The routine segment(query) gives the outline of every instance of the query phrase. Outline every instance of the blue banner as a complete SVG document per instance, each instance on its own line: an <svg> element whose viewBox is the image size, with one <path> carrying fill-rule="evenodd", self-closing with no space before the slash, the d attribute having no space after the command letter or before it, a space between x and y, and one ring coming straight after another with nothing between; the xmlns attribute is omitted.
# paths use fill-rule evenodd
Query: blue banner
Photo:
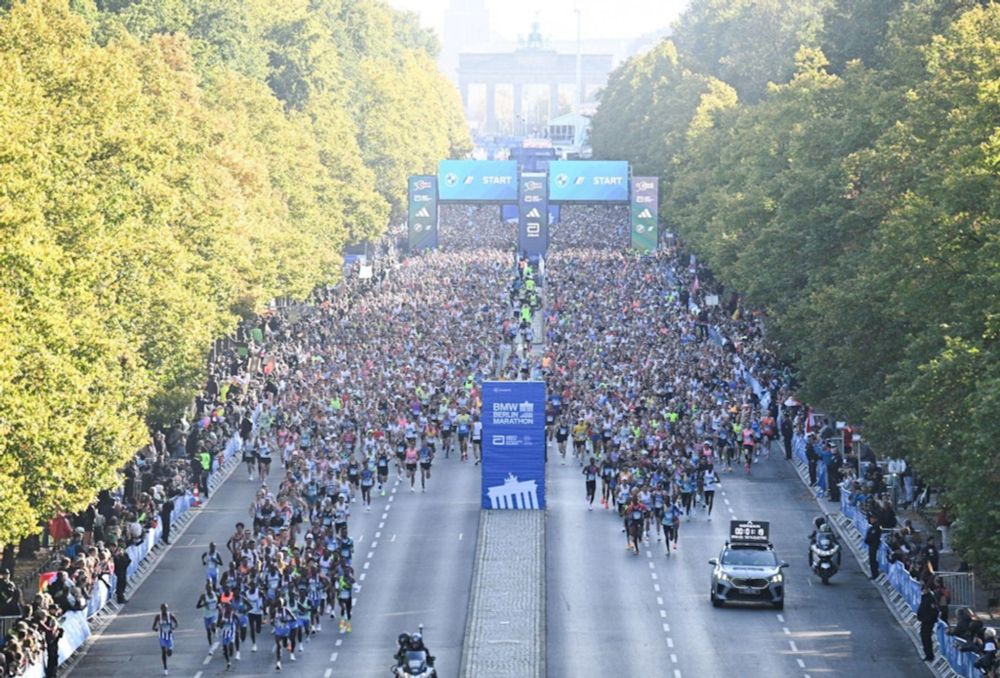
<svg viewBox="0 0 1000 678"><path fill-rule="evenodd" d="M629 166L627 161L551 161L549 165L549 200L571 202L618 202L627 203L629 199Z"/></svg>
<svg viewBox="0 0 1000 678"><path fill-rule="evenodd" d="M548 242L548 216L546 182L546 173L534 173L524 172L520 177L518 248L519 252L530 257L545 254Z"/></svg>
<svg viewBox="0 0 1000 678"><path fill-rule="evenodd" d="M516 203L518 198L517 163L513 161L442 160L439 164L438 173L439 199L445 201L490 202L505 202Z"/></svg>
<svg viewBox="0 0 1000 678"><path fill-rule="evenodd" d="M519 205L501 204L501 220L504 222L517 222L519 219ZM560 222L560 205L548 203L548 222L550 226Z"/></svg>
<svg viewBox="0 0 1000 678"><path fill-rule="evenodd" d="M486 509L545 509L545 386L543 382L485 382L483 386L483 420L482 507Z"/></svg>
<svg viewBox="0 0 1000 678"><path fill-rule="evenodd" d="M437 178L431 175L409 176L408 187L408 237L409 251L414 252L438 246L438 217Z"/></svg>

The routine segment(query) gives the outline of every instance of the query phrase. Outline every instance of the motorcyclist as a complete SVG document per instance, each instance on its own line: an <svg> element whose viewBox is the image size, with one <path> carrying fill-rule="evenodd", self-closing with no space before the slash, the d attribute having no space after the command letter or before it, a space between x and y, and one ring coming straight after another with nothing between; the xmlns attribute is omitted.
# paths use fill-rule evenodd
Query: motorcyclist
<svg viewBox="0 0 1000 678"><path fill-rule="evenodd" d="M427 665L433 668L435 658L429 651L423 641L422 634L418 633L411 634L401 633L397 639L398 648L395 657L397 669L405 666L407 652L417 652L422 651L426 653L426 657Z"/></svg>
<svg viewBox="0 0 1000 678"><path fill-rule="evenodd" d="M813 563L813 547L821 534L829 538L834 544L839 545L837 538L831 527L824 516L819 516L814 519L814 525L815 529L809 534L809 551L808 558L809 566L812 567Z"/></svg>

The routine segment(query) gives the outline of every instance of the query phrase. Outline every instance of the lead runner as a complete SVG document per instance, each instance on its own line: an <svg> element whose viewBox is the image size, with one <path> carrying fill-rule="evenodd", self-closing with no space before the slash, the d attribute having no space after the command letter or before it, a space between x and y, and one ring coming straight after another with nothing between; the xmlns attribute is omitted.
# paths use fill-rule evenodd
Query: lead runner
<svg viewBox="0 0 1000 678"><path fill-rule="evenodd" d="M168 675L168 657L172 655L173 647L173 633L178 624L177 619L173 613L169 612L167 604L163 603L160 607L160 612L154 619L152 630L158 631L161 650L161 658L163 666L163 675Z"/></svg>

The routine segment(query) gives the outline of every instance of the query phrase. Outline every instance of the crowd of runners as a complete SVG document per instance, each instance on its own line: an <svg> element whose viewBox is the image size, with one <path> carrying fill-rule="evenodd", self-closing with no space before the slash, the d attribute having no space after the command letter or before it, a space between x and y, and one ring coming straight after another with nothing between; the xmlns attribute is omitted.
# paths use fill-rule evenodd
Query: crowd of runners
<svg viewBox="0 0 1000 678"><path fill-rule="evenodd" d="M397 481L412 492L430 491L433 464L441 460L478 465L482 430L477 411L481 383L501 369L498 361L515 309L506 291L512 276L512 255L495 250L430 253L407 260L377 288L355 300L348 314L336 293L296 324L290 340L279 350L271 350L257 422L242 451L247 477L260 485L246 517L222 549L213 543L201 556L206 581L196 605L202 612L209 653L220 647L228 670L248 643L254 653L268 625L278 671L284 656L293 661L322 627L323 616L336 617L341 634L352 631L352 601L356 578L350 523L352 512L370 510L373 503L384 502L388 485ZM160 636L163 671L167 672L177 618L165 606L153 623Z"/></svg>

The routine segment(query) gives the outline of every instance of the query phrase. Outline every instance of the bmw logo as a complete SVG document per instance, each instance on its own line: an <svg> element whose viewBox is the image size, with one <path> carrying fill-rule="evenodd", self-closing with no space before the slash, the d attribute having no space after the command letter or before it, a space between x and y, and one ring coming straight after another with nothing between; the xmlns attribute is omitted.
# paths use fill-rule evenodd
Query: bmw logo
<svg viewBox="0 0 1000 678"><path fill-rule="evenodd" d="M556 178L556 182L558 186L563 187L567 186L569 182L569 177L565 174L559 174Z"/></svg>
<svg viewBox="0 0 1000 678"><path fill-rule="evenodd" d="M457 175L452 173L448 173L445 178L445 183L449 186L453 186L457 185L459 180Z"/></svg>

